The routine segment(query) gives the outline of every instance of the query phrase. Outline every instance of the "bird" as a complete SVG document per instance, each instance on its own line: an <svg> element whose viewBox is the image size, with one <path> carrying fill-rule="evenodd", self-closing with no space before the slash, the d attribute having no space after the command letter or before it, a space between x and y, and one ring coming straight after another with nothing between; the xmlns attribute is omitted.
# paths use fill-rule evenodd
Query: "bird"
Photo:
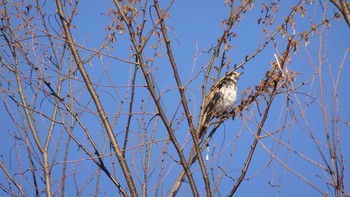
<svg viewBox="0 0 350 197"><path fill-rule="evenodd" d="M228 111L234 107L235 102L237 98L237 82L242 73L237 72L233 71L234 72L227 72L224 77L223 77L214 84L204 98L204 103L202 107L203 111L200 124L201 128L197 131L199 132L197 136L200 140L204 136L213 118L217 118L228 113Z"/></svg>

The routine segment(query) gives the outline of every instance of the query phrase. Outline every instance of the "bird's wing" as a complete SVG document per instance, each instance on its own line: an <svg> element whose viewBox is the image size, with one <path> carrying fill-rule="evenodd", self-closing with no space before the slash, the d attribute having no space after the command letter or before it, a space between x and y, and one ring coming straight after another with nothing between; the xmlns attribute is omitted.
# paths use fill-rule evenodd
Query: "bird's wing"
<svg viewBox="0 0 350 197"><path fill-rule="evenodd" d="M198 136L200 140L203 137L207 129L210 125L210 123L212 119L214 116L214 111L215 105L213 102L213 101L215 98L216 93L212 88L206 96L205 99L203 116L202 120L201 125L202 126Z"/></svg>

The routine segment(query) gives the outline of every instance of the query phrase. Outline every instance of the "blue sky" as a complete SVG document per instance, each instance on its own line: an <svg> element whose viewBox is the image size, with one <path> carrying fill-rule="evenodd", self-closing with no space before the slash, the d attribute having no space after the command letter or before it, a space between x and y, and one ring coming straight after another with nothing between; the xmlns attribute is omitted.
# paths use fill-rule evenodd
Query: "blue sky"
<svg viewBox="0 0 350 197"><path fill-rule="evenodd" d="M302 194L306 196L319 196L318 192L288 170L269 154L267 150L272 152L291 169L304 177L325 192L330 192L322 179L327 179L322 170L305 159L295 154L276 141L279 139L301 154L324 165L310 135L310 130L314 134L321 146L322 151L327 152L321 111L319 106L320 98L319 83L316 73L319 62L319 35L315 34L307 47L302 40L297 52L292 55L292 60L288 67L291 71L299 72L293 86L298 86L305 82L308 84L289 94L281 93L275 100L264 128L262 135L279 130L274 137L263 138L258 145L245 180L238 189L237 196L294 196ZM211 48L216 44L225 27L220 22L229 16L229 7L218 1L210 0L198 1L175 1L169 12L171 16L166 22L175 58L183 85L188 85L187 95L191 112L197 122L202 95L201 91L204 75L201 71L207 64L212 54ZM262 98L259 105L254 104L240 116L226 121L218 130L211 141L211 160L206 162L210 176L223 176L223 182L219 183L219 194L226 196L235 182L230 177L238 178L247 156L257 128L256 124L260 122L266 103ZM129 101L130 79L133 73L134 66L108 57L95 57L85 66L93 82L99 84L97 90L110 121L115 123L114 129L121 146L127 117L128 107L119 101ZM169 119L174 116L180 123L176 132L176 136L187 158L191 145L187 124L181 117L182 108L177 112L180 100L169 62L166 57L164 45L159 45L157 52L162 55L156 56L152 69L157 85L157 93L162 95L162 104ZM74 19L72 32L76 42L88 48L98 49L104 41L107 32L105 27L112 21L106 14L107 9L115 6L108 1L79 1L79 13ZM327 115L330 119L333 86L330 72L335 75L346 51L350 45L349 28L343 20L331 20L331 28L324 28L322 53L326 53L326 59L322 59L323 67L323 77ZM258 2L254 8L246 13L239 24L232 29L238 36L231 41L233 48L228 55L232 61L229 67L223 73L233 68L233 64L238 64L264 43L263 26L257 24L257 19L266 15L260 12L260 6ZM143 87L145 83L139 70L137 76L134 112L141 112L145 107L149 107L149 115L136 114L132 120L132 131L127 159L134 162L130 167L134 177L138 177L143 159L132 147L138 145L141 130L147 127L149 136L156 120L151 118L155 110L147 90ZM110 150L98 116L89 96L78 74L75 83L75 98L78 103L76 107L84 124L90 131L102 153L108 154ZM271 42L263 52L244 65L244 73L239 81L239 92L255 85L264 78L266 71L270 69L271 62L275 60L273 54L284 50L287 40L279 35L275 40L279 47L276 50ZM73 162L69 167L70 177L67 181L67 196L75 195L74 175L82 175L77 181L80 188L89 177L94 182L97 168L77 146L72 142L68 160ZM349 127L344 123L350 119L349 104L350 94L347 87L350 71L348 59L342 70L339 86L339 118L343 121L339 127L343 154L346 159L350 154L348 144L342 139L350 139ZM329 3L322 1L311 5L306 4L307 14L304 18L295 16L297 37L304 31L308 31L312 23L319 24L322 20L322 10L327 9L324 18L333 17L335 8ZM160 143L155 143L152 152L154 156L151 163L155 173L151 175L150 196L154 195L152 188L157 186L159 169L159 156L166 143L162 139L169 137L159 119L154 138ZM170 144L165 157L165 179L160 192L161 196L166 196L172 186L173 181L182 168L173 161L178 159L174 149ZM113 46L114 50L111 55L130 60L130 39L126 33L116 35L117 41ZM3 117L0 121L0 127L5 129L0 134L1 139L12 139L10 134L18 131L13 124L7 124L10 120L3 105L0 110ZM276 24L269 28L273 32L296 2L280 2L280 9L275 18ZM115 196L116 189L103 173L101 179L101 196ZM13 140L5 140L0 152L4 161L15 160L10 154L14 145ZM194 163L192 169L200 193L204 194L204 186L198 165ZM158 41L154 37L146 47L145 58L153 58L154 52L150 47ZM113 166L107 156L106 164L116 171L116 177L125 185L121 172L117 165ZM187 196L191 190L187 183L183 183L178 196ZM77 126L74 131L79 139L88 144L81 128ZM49 2L44 6L47 12L53 14L56 10L55 5ZM57 180L61 172L59 167L53 169L53 180ZM218 166L227 166L228 177L222 175ZM81 58L86 58L92 53L80 48ZM59 127L54 135L56 143L62 133ZM93 187L88 188L81 194L88 195L95 191ZM303 108L307 109L304 113L308 122L304 121L301 116ZM0 182L4 184L4 173L0 172ZM38 129L45 134L45 123L39 123L44 127ZM135 178L138 188L143 180ZM112 121L116 114L121 115L116 122ZM292 122L285 128L280 128L287 122ZM19 146L24 154L22 159L26 158L23 147ZM63 150L58 153L58 164ZM168 2L161 2L162 6L166 7ZM68 90L64 89L62 94L69 94ZM16 108L15 103L9 103L12 108ZM69 62L66 58L65 66L69 67ZM50 105L50 101L44 100L44 104ZM14 173L18 166L12 165ZM220 61L216 61L213 66L218 66ZM210 81L207 89L215 82ZM28 188L29 195L35 194ZM212 71L211 76L216 77L216 73ZM144 119L151 124L143 124ZM48 113L51 108L42 110ZM295 122L292 117L298 117ZM53 151L56 145L51 145Z"/></svg>

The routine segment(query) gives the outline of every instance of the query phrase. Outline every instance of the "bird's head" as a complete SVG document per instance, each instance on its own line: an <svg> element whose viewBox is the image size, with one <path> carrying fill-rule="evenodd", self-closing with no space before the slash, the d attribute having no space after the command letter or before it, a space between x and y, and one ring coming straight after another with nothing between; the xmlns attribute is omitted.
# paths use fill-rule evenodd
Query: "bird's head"
<svg viewBox="0 0 350 197"><path fill-rule="evenodd" d="M235 72L230 72L226 74L226 77L231 79L236 82L237 82L238 78L243 74L243 72L241 73L237 72L233 71Z"/></svg>

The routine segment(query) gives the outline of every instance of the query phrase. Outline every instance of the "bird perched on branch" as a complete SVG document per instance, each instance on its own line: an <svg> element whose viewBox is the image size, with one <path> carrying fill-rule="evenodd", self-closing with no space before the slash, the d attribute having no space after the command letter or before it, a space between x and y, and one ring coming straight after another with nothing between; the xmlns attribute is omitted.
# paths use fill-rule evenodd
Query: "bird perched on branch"
<svg viewBox="0 0 350 197"><path fill-rule="evenodd" d="M205 97L205 100L203 106L203 115L201 118L201 128L198 135L199 140L205 135L206 131L210 125L211 122L214 117L216 118L221 116L228 112L229 110L233 108L235 102L237 97L237 83L239 76L243 73L233 72L228 72L225 76L218 81L213 85L208 93Z"/></svg>

